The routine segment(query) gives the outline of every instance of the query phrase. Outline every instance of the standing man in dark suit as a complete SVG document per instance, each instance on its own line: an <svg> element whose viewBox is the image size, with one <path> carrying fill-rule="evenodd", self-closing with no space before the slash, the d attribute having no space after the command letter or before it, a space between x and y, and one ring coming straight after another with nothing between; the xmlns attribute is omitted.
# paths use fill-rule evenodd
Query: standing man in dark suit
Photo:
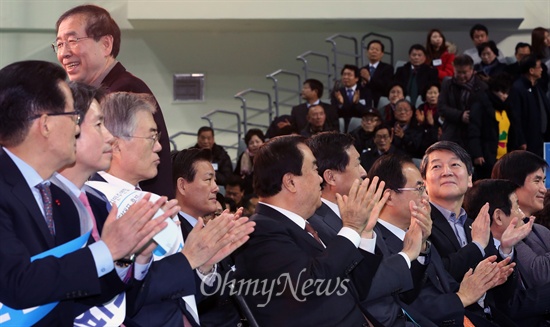
<svg viewBox="0 0 550 327"><path fill-rule="evenodd" d="M393 80L394 70L393 65L382 62L381 61L384 55L384 44L379 40L373 40L368 43L366 50L369 61L368 65L363 67L360 72L362 81L361 83L363 87L367 87L371 92L374 105L372 108L377 108L379 99L382 96L387 96L391 84ZM370 109L370 104L368 104Z"/></svg>
<svg viewBox="0 0 550 327"><path fill-rule="evenodd" d="M344 132L347 132L349 123L352 117L356 117L361 118L368 110L372 105L372 98L371 91L367 88L362 87L359 82L360 74L358 67L354 65L345 64L341 71L341 87L337 89L331 96L331 104L338 107L338 115L340 118L344 118L345 127Z"/></svg>
<svg viewBox="0 0 550 327"><path fill-rule="evenodd" d="M220 190L215 180L215 172L211 162L212 156L210 151L206 149L186 149L181 151L174 157L173 164L174 171L173 176L176 189L176 198L182 209L178 214L184 239L187 239L192 230L198 222L198 218L212 214L217 210L216 201L216 194ZM241 323L239 312L236 305L229 295L230 291L227 285L223 285L212 292L198 304L198 310L201 326L205 327L212 326L236 327ZM228 256L220 266L218 270L222 281L227 273L231 272L232 261Z"/></svg>
<svg viewBox="0 0 550 327"><path fill-rule="evenodd" d="M360 184L358 180L354 180L348 197L337 196L343 225L336 237L329 242L321 240L307 221L321 204L321 179L318 174L315 158L302 136L284 136L272 139L261 147L256 155L254 166L255 175L254 184L260 201L252 218L256 223L256 229L249 240L236 256L237 280L258 322L262 326L366 326L367 320L357 305L356 296L363 298L368 291L372 278L379 264L378 258L367 252L358 250L363 230L374 223L368 218L381 196L380 187L376 190L377 178L368 186L369 179ZM249 287L255 280L267 285L268 290L260 292ZM290 282L297 291L293 293L286 288Z"/></svg>
<svg viewBox="0 0 550 327"><path fill-rule="evenodd" d="M514 82L510 91L508 100L510 104L511 111L516 120L521 123L516 127L517 135L516 139L522 150L526 150L534 153L543 158L543 143L550 140L550 130L549 126L550 116L550 103L541 86L538 82L541 79L543 70L540 59L537 59L535 55L531 55L524 58L520 63L520 67L521 77Z"/></svg>
<svg viewBox="0 0 550 327"><path fill-rule="evenodd" d="M300 133L305 128L308 123L307 116L309 108L314 105L321 105L325 112L327 122L331 124L332 127L338 128L338 115L337 108L330 104L320 101L323 95L324 89L323 83L316 79L307 79L304 83L300 94L305 103L292 107L291 114L291 121L286 123L290 123L296 133Z"/></svg>
<svg viewBox="0 0 550 327"><path fill-rule="evenodd" d="M140 79L130 73L126 69L116 58L120 51L121 37L120 29L106 9L92 5L82 5L73 8L63 13L56 23L57 38L53 45L58 60L67 73L70 80L84 83L97 87L104 87L110 92L123 91L137 93L147 93L153 95L148 86ZM142 182L143 190L173 198L173 188L171 184L171 169L169 136L160 106L154 99L156 110L154 117L159 132L161 146L159 171L157 176L153 179Z"/></svg>
<svg viewBox="0 0 550 327"><path fill-rule="evenodd" d="M394 77L394 81L405 87L405 96L409 96L411 102L413 106L416 106L417 97L419 97L429 84L438 83L438 73L437 69L429 65L425 64L426 58L426 49L421 44L413 44L409 50L409 62L403 66L398 68Z"/></svg>
<svg viewBox="0 0 550 327"><path fill-rule="evenodd" d="M116 209L106 220L102 240L86 247L86 234L81 235L81 227L77 210L66 210L60 204L72 201L66 194L50 183L49 179L55 171L75 162L75 137L79 132L80 113L74 111L72 94L66 82L66 73L60 68L50 63L37 61L27 61L12 64L0 70L0 172L0 278L0 300L3 304L0 308L2 319L10 318L13 325L62 326L72 326L75 315L75 302L87 298L92 305L101 303L119 293L122 288L111 283L118 278L114 270L114 261L125 257L144 245L166 225L163 221L150 219L163 202L159 200L154 206L145 199L130 208L124 218L116 220ZM61 258L55 256L35 257L75 238L81 244L66 252L57 252L65 255ZM4 315L7 306L19 310L38 306L42 307L24 311L16 316ZM18 320L23 314L25 322Z"/></svg>

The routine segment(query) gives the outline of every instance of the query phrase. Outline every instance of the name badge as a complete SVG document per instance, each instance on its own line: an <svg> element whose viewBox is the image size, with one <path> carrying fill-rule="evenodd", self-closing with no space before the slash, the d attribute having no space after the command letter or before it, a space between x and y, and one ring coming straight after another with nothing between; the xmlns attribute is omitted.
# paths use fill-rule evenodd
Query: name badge
<svg viewBox="0 0 550 327"><path fill-rule="evenodd" d="M215 171L218 171L218 163L212 163L212 165Z"/></svg>
<svg viewBox="0 0 550 327"><path fill-rule="evenodd" d="M432 62L432 64L435 68L435 66L439 66L442 65L442 60L440 59L434 59Z"/></svg>

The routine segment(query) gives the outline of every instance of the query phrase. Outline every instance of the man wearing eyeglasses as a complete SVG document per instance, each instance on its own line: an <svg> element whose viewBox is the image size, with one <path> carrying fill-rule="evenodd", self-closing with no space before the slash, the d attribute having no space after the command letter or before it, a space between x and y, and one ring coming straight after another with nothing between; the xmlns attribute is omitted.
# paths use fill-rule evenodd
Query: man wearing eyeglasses
<svg viewBox="0 0 550 327"><path fill-rule="evenodd" d="M162 221L149 221L160 205L153 206L142 200L128 210L128 219L114 220L114 213L106 221L102 240L86 247L87 236L82 233L77 210L60 204L72 202L71 198L49 181L54 172L75 162L76 152L76 137L80 130L78 123L80 114L74 111L72 95L66 81L66 72L51 63L35 61L13 63L0 71L0 177L0 268L0 320L8 325L72 326L76 308L77 301L87 298L89 304L102 303L121 291L109 283L117 277L113 262L126 256L136 247L140 248L157 232L166 225Z"/></svg>
<svg viewBox="0 0 550 327"><path fill-rule="evenodd" d="M196 327L200 325L196 304L200 298L198 282L203 282L211 288L217 263L247 240L246 235L252 232L251 224L246 224L247 218L240 218L225 214L219 217L215 223L197 227L191 232L181 251L169 255L159 254L147 273L144 284L137 301L135 315L127 318L127 325L152 326L184 326L184 320L192 326ZM105 125L114 137L112 159L110 168L93 176L93 180L107 182L112 185L127 189L139 189L140 181L156 177L159 157L157 153L162 149L159 143L157 128L153 118L155 108L153 99L151 95L122 92L109 93L101 103L104 111ZM231 237L234 242L229 243Z"/></svg>
<svg viewBox="0 0 550 327"><path fill-rule="evenodd" d="M83 5L71 9L61 15L56 24L57 37L52 46L60 63L67 73L70 80L80 82L97 87L104 87L110 92L124 91L128 92L153 94L144 82L127 71L121 63L116 59L120 49L121 35L119 27L106 10L100 7L92 5ZM173 198L171 179L170 147L167 130L163 115L158 103L154 100L156 110L153 115L159 134L159 142L163 149L159 151L160 161L158 173L155 179L144 180L141 184L144 190Z"/></svg>
<svg viewBox="0 0 550 327"><path fill-rule="evenodd" d="M410 158L402 155L386 155L377 160L369 171L369 175L377 176L386 182L385 189L391 194L381 211L375 231L383 242L379 249L385 256L397 254L407 241L407 236L413 228L420 228L423 242L422 251L416 261L425 267L426 279L416 284L413 292L403 293L395 297L395 302L402 308L407 320L405 326L473 326L494 326L492 323L472 310L472 306L492 287L503 283L506 279L503 272L511 273L506 266L507 261L495 265L496 255L484 260L472 271L468 272L460 284L456 282L444 268L443 263L436 248L432 247L428 239L432 232L432 223L430 217L430 206L426 196L424 182L418 169ZM388 314L383 302L373 301L370 309L381 317Z"/></svg>
<svg viewBox="0 0 550 327"><path fill-rule="evenodd" d="M358 179L366 178L367 174L359 162L359 154L354 145L354 140L352 136L335 132L325 132L316 135L309 139L308 143L317 161L319 175L322 177L322 204L308 221L315 228L322 240L328 244L334 239L343 225L339 208L336 202L336 194L348 194L354 181ZM397 254L382 262L372 281L372 287L362 306L371 313L378 322L385 326L397 326L405 323L406 318L403 314L399 305L394 305L393 295L413 289L413 281L420 283L424 275L425 268L413 266L414 276L411 272L411 261L416 260L422 243L419 230L415 235L417 237L410 236L407 244L403 249L402 254ZM372 227L364 230L361 236L361 249L375 254L375 249L383 240L378 238ZM387 315L382 315L374 309L373 303L383 303L383 312ZM373 212L373 217L377 218L379 212Z"/></svg>

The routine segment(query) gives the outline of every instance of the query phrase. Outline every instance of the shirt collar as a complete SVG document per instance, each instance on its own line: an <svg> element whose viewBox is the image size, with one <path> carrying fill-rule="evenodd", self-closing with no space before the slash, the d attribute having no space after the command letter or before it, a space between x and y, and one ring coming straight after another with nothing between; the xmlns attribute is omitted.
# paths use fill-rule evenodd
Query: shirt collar
<svg viewBox="0 0 550 327"><path fill-rule="evenodd" d="M6 153L13 161L23 176L29 187L32 190L39 184L43 183L45 181L32 166L31 166L4 147L2 148Z"/></svg>
<svg viewBox="0 0 550 327"><path fill-rule="evenodd" d="M279 212L285 216L296 224L302 229L305 229L305 225L306 223L305 218L302 217L298 215L297 214L282 208L269 204L262 202L258 202L269 207Z"/></svg>
<svg viewBox="0 0 550 327"><path fill-rule="evenodd" d="M378 66L380 62L379 60L378 62L377 62L373 64L374 63L369 63L369 67L372 66L376 69Z"/></svg>
<svg viewBox="0 0 550 327"><path fill-rule="evenodd" d="M195 217L193 217L186 213L182 211L180 211L179 214L190 223L191 227L192 225L194 228L198 221Z"/></svg>
<svg viewBox="0 0 550 327"><path fill-rule="evenodd" d="M137 186L139 188L139 184L136 186L129 183L104 171L101 171L97 173L103 178L110 184L126 189L135 190Z"/></svg>
<svg viewBox="0 0 550 327"><path fill-rule="evenodd" d="M401 240L403 241L405 236L405 231L390 223L380 218L378 219L378 223L379 223L386 228L393 234Z"/></svg>
<svg viewBox="0 0 550 327"><path fill-rule="evenodd" d="M447 221L454 223L457 221L463 226L467 217L467 215L464 209L460 207L460 210L458 218L456 217L455 216L453 212L442 207L432 202L431 203L440 211Z"/></svg>
<svg viewBox="0 0 550 327"><path fill-rule="evenodd" d="M70 191L72 193L78 198L83 190L78 188L74 183L65 177L61 174L56 174L55 178L56 178L67 187Z"/></svg>
<svg viewBox="0 0 550 327"><path fill-rule="evenodd" d="M323 198L321 198L321 201L325 204L341 219L341 217L338 205L337 204Z"/></svg>

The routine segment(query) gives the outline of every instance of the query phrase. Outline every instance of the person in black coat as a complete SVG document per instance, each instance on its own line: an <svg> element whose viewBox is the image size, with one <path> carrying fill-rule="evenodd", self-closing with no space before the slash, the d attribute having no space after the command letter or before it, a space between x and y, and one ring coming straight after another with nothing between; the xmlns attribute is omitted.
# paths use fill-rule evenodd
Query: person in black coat
<svg viewBox="0 0 550 327"><path fill-rule="evenodd" d="M398 68L394 77L394 81L404 86L405 96L409 96L411 103L416 104L417 98L420 94L427 86L429 84L438 83L438 70L426 64L425 65L426 57L426 50L421 44L413 44L409 50L409 62L403 66Z"/></svg>
<svg viewBox="0 0 550 327"><path fill-rule="evenodd" d="M498 74L506 69L506 65L498 60L498 49L494 41L485 42L478 46L478 53L481 58L481 63L475 64L474 69L479 78L485 82L488 82L489 78L490 77Z"/></svg>
<svg viewBox="0 0 550 327"><path fill-rule="evenodd" d="M542 70L541 61L531 54L520 62L520 67L522 75L512 86L508 100L514 116L521 122L517 131L517 138L520 149L527 150L543 157L543 142L550 140L548 122L550 115L550 104L541 87L537 81L541 78L543 69Z"/></svg>
<svg viewBox="0 0 550 327"><path fill-rule="evenodd" d="M391 85L393 79L394 69L392 65L381 61L383 57L385 49L384 44L379 40L371 40L367 46L366 51L369 62L366 66L362 67L360 72L361 76L361 84L371 90L373 102L372 107L378 107L378 102L381 96L385 96L389 91L390 83Z"/></svg>
<svg viewBox="0 0 550 327"><path fill-rule="evenodd" d="M509 91L511 83L507 74L503 73L495 76L489 80L489 89L480 97L480 101L475 104L471 111L470 118L470 123L468 126L468 147L475 166L473 180L490 178L492 169L495 162L508 152L517 149L517 143L514 138L516 134L514 130L518 126L518 122L511 115L509 105L506 101Z"/></svg>

